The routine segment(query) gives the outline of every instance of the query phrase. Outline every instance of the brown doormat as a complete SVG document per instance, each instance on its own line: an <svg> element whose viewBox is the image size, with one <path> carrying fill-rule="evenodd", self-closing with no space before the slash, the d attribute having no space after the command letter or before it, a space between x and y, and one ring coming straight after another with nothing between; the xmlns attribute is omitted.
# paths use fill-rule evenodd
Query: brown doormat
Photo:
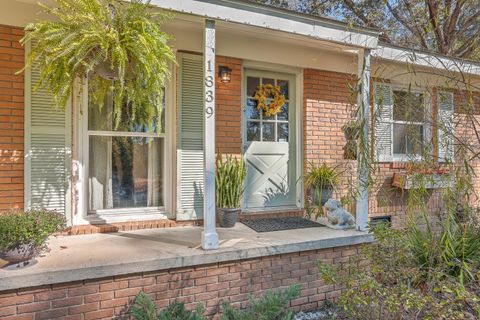
<svg viewBox="0 0 480 320"><path fill-rule="evenodd" d="M243 220L242 223L257 232L268 232L286 230L307 228L318 227L322 227L322 225L316 222L300 217L280 217L276 218L265 218L251 219Z"/></svg>

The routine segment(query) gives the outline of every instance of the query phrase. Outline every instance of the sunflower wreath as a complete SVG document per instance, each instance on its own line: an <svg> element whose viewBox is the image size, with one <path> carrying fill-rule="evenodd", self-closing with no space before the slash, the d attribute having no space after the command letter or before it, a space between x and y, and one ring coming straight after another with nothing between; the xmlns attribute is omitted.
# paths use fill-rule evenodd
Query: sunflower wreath
<svg viewBox="0 0 480 320"><path fill-rule="evenodd" d="M254 98L258 101L257 105L257 109L262 111L264 116L270 117L275 115L280 112L282 108L285 103L285 98L284 94L282 94L280 86L275 86L271 84L263 84L258 86ZM268 103L267 100L269 97L273 97L273 100Z"/></svg>

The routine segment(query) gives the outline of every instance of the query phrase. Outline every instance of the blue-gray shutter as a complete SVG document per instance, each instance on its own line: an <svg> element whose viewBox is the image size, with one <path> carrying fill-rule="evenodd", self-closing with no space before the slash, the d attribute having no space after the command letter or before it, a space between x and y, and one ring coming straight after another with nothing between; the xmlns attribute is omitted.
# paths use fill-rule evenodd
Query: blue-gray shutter
<svg viewBox="0 0 480 320"><path fill-rule="evenodd" d="M384 162L392 161L393 146L392 135L393 105L393 97L391 85L384 83L375 83L374 87L374 150L377 161Z"/></svg>
<svg viewBox="0 0 480 320"><path fill-rule="evenodd" d="M177 220L186 220L199 219L203 218L204 167L203 134L203 64L202 55L180 54L179 59L178 86L178 153L178 161L177 165L178 179L177 212Z"/></svg>
<svg viewBox="0 0 480 320"><path fill-rule="evenodd" d="M454 107L453 94L450 92L439 92L437 97L438 113L438 153L439 161L453 160L454 154L454 132L453 123Z"/></svg>
<svg viewBox="0 0 480 320"><path fill-rule="evenodd" d="M65 110L55 109L51 94L43 87L36 89L40 76L39 67L35 66L26 70L25 77L25 177L25 208L43 208L56 211L66 215L68 220L70 216L70 202L71 142L71 108L70 104ZM30 47L27 45L27 53Z"/></svg>

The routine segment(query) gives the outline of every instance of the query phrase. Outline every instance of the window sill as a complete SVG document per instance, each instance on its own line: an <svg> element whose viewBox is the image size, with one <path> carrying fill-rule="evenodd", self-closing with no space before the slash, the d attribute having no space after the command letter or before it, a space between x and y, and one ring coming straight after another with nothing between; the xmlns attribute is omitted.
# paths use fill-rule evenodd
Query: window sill
<svg viewBox="0 0 480 320"><path fill-rule="evenodd" d="M88 223L93 224L98 224L113 223L135 221L142 221L155 220L168 219L168 215L163 207L149 207L147 208L123 209L118 209L98 210L95 212L90 213L84 218Z"/></svg>

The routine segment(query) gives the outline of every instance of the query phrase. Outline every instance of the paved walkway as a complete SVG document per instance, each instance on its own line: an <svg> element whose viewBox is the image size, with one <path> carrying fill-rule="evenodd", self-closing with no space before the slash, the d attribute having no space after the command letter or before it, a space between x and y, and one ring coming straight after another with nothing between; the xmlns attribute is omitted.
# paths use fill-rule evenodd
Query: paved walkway
<svg viewBox="0 0 480 320"><path fill-rule="evenodd" d="M202 227L180 227L164 229L149 229L114 233L55 237L48 242L51 251L37 258L37 264L18 270L0 270L0 291L10 289L98 278L116 275L151 271L259 257L264 256L358 244L372 241L371 235L353 230L346 231L332 230L324 227L271 232L265 233L257 233L239 222L233 229L217 229L221 240L220 250L204 251L200 248L200 243Z"/></svg>

